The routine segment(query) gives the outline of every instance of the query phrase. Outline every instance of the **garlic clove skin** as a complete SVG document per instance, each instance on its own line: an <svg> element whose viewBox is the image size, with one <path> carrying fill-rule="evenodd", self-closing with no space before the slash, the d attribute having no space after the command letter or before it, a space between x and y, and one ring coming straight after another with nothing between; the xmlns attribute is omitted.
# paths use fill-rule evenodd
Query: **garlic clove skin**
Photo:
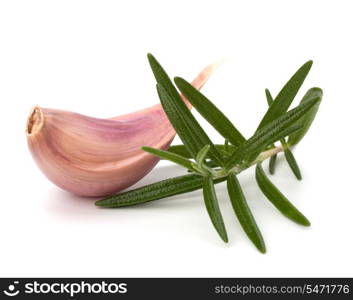
<svg viewBox="0 0 353 300"><path fill-rule="evenodd" d="M139 149L145 144L164 149L168 147L175 134L171 127L156 110L136 120L127 122L115 120L109 120L92 118L78 114L64 111L35 107L30 118L32 124L27 134L29 147L38 166L51 181L63 189L78 195L94 197L107 195L123 189L136 182L148 173L159 160Z"/></svg>
<svg viewBox="0 0 353 300"><path fill-rule="evenodd" d="M44 174L55 184L65 190L80 196L95 197L110 195L120 191L132 185L149 173L159 160L158 158L141 150L142 145L163 149L167 149L175 136L175 132L160 104L151 107L132 113L109 119L102 119L85 116L77 113L60 110L44 108L37 106L33 108L28 119L26 133L29 148L35 161ZM192 83L197 89L202 87L216 66L211 64L199 74Z"/></svg>

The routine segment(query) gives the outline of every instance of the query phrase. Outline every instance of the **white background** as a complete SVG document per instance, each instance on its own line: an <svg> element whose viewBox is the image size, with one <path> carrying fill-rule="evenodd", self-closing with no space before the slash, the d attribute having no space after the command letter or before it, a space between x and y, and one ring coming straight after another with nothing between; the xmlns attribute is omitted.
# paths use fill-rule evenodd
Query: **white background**
<svg viewBox="0 0 353 300"><path fill-rule="evenodd" d="M0 276L305 276L353 276L352 210L352 146L351 137L353 100L351 90L353 77L352 6L350 1L150 1L0 1L0 77L1 125ZM73 111L97 117L109 117L137 110L157 103L154 80L146 59L147 52L153 53L173 77L178 75L190 80L207 64L222 58L227 59L202 90L232 119L246 136L250 136L267 107L263 88L268 87L275 95L299 66L309 59L314 59L313 68L299 93L297 100L312 86L321 86L325 92L319 113L311 130L295 151L304 179L300 182L296 181L282 157L273 181L312 222L312 228L303 228L282 217L262 195L255 183L253 169L246 171L240 178L246 196L264 236L268 251L265 255L260 254L247 239L233 213L223 184L216 186L230 240L228 246L222 243L208 219L200 191L140 206L113 210L96 208L92 199L79 198L57 188L43 176L32 160L26 145L25 124L30 109L34 104ZM185 173L181 169L162 163L136 186ZM211 131L216 141L221 139Z"/></svg>

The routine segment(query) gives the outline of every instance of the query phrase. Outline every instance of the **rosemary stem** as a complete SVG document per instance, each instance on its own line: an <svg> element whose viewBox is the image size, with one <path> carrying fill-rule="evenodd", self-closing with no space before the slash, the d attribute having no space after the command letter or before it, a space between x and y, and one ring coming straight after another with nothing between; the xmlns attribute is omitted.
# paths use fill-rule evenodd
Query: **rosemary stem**
<svg viewBox="0 0 353 300"><path fill-rule="evenodd" d="M276 154L285 150L284 146L282 144L276 147L265 151L259 154L257 158L252 162L249 164L242 166L237 166L227 172L223 172L226 171L223 169L219 171L223 171L222 172L214 173L213 179L217 179L225 177L231 172L238 174L240 173L251 166L261 162L267 159ZM285 145L286 148L289 148L289 145Z"/></svg>
<svg viewBox="0 0 353 300"><path fill-rule="evenodd" d="M283 145L280 145L276 147L263 152L250 164L253 165L263 161L272 156L280 152L284 151L284 149ZM289 145L285 145L288 147L289 147Z"/></svg>

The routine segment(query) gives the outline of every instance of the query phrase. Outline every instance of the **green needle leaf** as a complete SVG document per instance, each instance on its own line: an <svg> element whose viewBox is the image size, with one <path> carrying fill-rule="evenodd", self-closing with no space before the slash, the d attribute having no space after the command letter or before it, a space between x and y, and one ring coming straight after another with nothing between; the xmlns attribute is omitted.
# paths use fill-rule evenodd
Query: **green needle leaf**
<svg viewBox="0 0 353 300"><path fill-rule="evenodd" d="M269 172L272 176L275 172L275 165L277 157L277 154L274 154L274 155L270 157L269 162Z"/></svg>
<svg viewBox="0 0 353 300"><path fill-rule="evenodd" d="M302 178L301 172L294 156L292 152L292 151L288 148L284 150L284 154L287 161L293 173L298 180L301 180Z"/></svg>
<svg viewBox="0 0 353 300"><path fill-rule="evenodd" d="M258 130L262 128L267 124L276 119L285 113L288 109L297 93L299 89L303 83L312 65L313 61L309 61L299 68L299 69L291 78L281 90L271 106L269 108L258 126Z"/></svg>
<svg viewBox="0 0 353 300"><path fill-rule="evenodd" d="M230 151L229 146L229 140L227 139L225 139L224 145L224 149L226 152L230 152L229 149Z"/></svg>
<svg viewBox="0 0 353 300"><path fill-rule="evenodd" d="M295 158L292 152L288 147L286 143L285 139L281 139L280 141L284 149L284 153L286 160L292 171L298 180L301 180L302 178L300 170ZM270 174L274 174L275 164L276 158L276 154L270 158L269 168ZM266 91L266 97L269 107L273 102L273 100L269 90L267 88ZM300 125L304 126L303 122ZM310 112L309 110L308 115ZM305 118L304 116L303 119Z"/></svg>
<svg viewBox="0 0 353 300"><path fill-rule="evenodd" d="M210 139L194 117L189 110L186 105L182 100L178 99L172 99L166 91L161 85L157 84L157 88L161 103L166 114L167 114L168 118L171 123L186 147L193 156L194 160L195 159L200 150L206 145L210 145L209 154L210 152L210 157L220 165L223 165L223 161L222 157L215 147Z"/></svg>
<svg viewBox="0 0 353 300"><path fill-rule="evenodd" d="M245 158L246 158L250 161L255 158L264 148L278 140L286 136L299 129L298 125L289 127L298 120L312 107L319 101L319 98L313 98L282 115L259 130L248 140L233 153L226 166L228 169L233 167Z"/></svg>
<svg viewBox="0 0 353 300"><path fill-rule="evenodd" d="M247 164L248 164L255 160L258 155L270 144L282 138L287 136L296 131L300 129L301 127L297 125L294 125L287 128L281 128L277 127L272 130L267 132L263 135L254 136L254 138L249 139L244 145L243 147L239 147L231 157L228 162L226 168L230 169L235 166L241 162ZM261 132L259 131L257 134Z"/></svg>
<svg viewBox="0 0 353 300"><path fill-rule="evenodd" d="M209 150L210 149L210 145L205 145L199 152L196 157L196 162L200 165L202 165L203 161L204 161Z"/></svg>
<svg viewBox="0 0 353 300"><path fill-rule="evenodd" d="M227 178L227 185L228 191L233 208L236 215L242 227L249 238L260 252L265 253L266 249L264 241L261 233L251 212L247 204L246 200L244 196L238 180L234 174L229 174Z"/></svg>
<svg viewBox="0 0 353 300"><path fill-rule="evenodd" d="M292 205L286 197L277 189L267 177L264 172L261 164L257 164L256 169L256 179L258 184L260 188L264 194L273 205L285 216L295 222L302 225L306 226L310 226L310 222L308 220L296 207Z"/></svg>
<svg viewBox="0 0 353 300"><path fill-rule="evenodd" d="M197 190L202 188L203 186L204 177L199 175L193 174L189 174L168 179L144 186L143 187L128 191L115 195L103 199L96 202L95 205L103 207L110 207L108 208L130 206L144 203L164 198ZM219 183L226 180L224 178L214 180L214 183Z"/></svg>
<svg viewBox="0 0 353 300"><path fill-rule="evenodd" d="M212 102L185 80L179 77L177 77L173 80L181 92L205 119L225 138L229 140L234 146L238 146L246 140L240 132L236 128L232 123Z"/></svg>
<svg viewBox="0 0 353 300"><path fill-rule="evenodd" d="M249 143L247 145L246 149L247 155L246 153L245 158L249 161L251 161L257 157L268 145L280 139L285 137L298 130L303 127L299 125L295 125L288 127L286 127L281 130L280 129L280 125L277 125L279 126L271 131L267 132L263 135L256 136L254 139L249 139Z"/></svg>
<svg viewBox="0 0 353 300"><path fill-rule="evenodd" d="M206 143L210 145L210 156L222 166L222 158L215 148L205 132L204 132L185 104L182 100L177 90L174 86L169 77L162 67L152 54L148 54L148 59L157 82L157 90L164 109L170 121L190 153L195 159L197 154Z"/></svg>
<svg viewBox="0 0 353 300"><path fill-rule="evenodd" d="M269 107L271 106L273 102L273 98L269 90L267 89L265 89L265 93L267 102Z"/></svg>
<svg viewBox="0 0 353 300"><path fill-rule="evenodd" d="M170 146L168 149L168 151L182 156L189 159L193 158L192 156L186 147L182 144L183 145L178 145Z"/></svg>
<svg viewBox="0 0 353 300"><path fill-rule="evenodd" d="M212 179L211 176L206 176L204 179L203 189L204 201L210 218L216 230L223 241L227 243L228 239L226 230L219 206L215 191L214 184Z"/></svg>
<svg viewBox="0 0 353 300"><path fill-rule="evenodd" d="M164 159L168 160L177 164L189 170L193 170L196 171L193 167L193 162L182 156L174 153L157 149L150 147L142 147L142 150Z"/></svg>
<svg viewBox="0 0 353 300"><path fill-rule="evenodd" d="M215 163L215 162L211 160L208 160L204 163L210 168L214 168L219 167L219 165Z"/></svg>
<svg viewBox="0 0 353 300"><path fill-rule="evenodd" d="M269 171L272 176L275 172L275 169L277 154L274 154L271 158L270 156L269 165ZM273 102L273 98L269 90L267 89L265 89L266 101L267 99L268 106L271 106ZM275 146L275 144L272 144L273 149Z"/></svg>
<svg viewBox="0 0 353 300"><path fill-rule="evenodd" d="M182 102L180 95L166 72L162 67L160 64L153 55L149 53L147 56L149 61L149 63L155 78L158 84L162 86L172 99L180 99Z"/></svg>
<svg viewBox="0 0 353 300"><path fill-rule="evenodd" d="M297 122L300 123L303 127L303 128L297 132L289 136L288 140L288 144L293 145L299 143L299 142L305 135L309 129L315 117L320 105L323 94L323 91L319 88L310 88L304 96L301 101L301 103L304 103L314 98L319 98L320 100L308 113L304 118Z"/></svg>
<svg viewBox="0 0 353 300"><path fill-rule="evenodd" d="M174 145L169 147L168 151L173 153L178 154L186 158L193 158L185 146L186 145ZM236 148L232 145L228 145L214 144L215 148L223 155L221 156L229 156L229 153L232 153ZM209 153L207 153L206 158L208 158L210 157Z"/></svg>

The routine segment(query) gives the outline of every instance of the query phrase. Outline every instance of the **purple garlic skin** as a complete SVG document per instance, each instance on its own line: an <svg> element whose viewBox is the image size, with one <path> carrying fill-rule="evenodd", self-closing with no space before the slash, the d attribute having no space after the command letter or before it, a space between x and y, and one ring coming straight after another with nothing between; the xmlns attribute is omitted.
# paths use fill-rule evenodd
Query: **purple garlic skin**
<svg viewBox="0 0 353 300"><path fill-rule="evenodd" d="M138 181L151 171L160 159L141 150L142 145L167 150L175 136L175 132L160 104L151 107L132 113L109 119L102 119L85 116L77 113L53 109L34 107L28 119L26 132L29 149L36 163L41 170L54 184L63 189L77 195L89 197L98 197L110 195L125 189ZM192 83L194 87L199 89L205 84L216 65L210 65L199 74ZM190 108L190 104L183 98Z"/></svg>

